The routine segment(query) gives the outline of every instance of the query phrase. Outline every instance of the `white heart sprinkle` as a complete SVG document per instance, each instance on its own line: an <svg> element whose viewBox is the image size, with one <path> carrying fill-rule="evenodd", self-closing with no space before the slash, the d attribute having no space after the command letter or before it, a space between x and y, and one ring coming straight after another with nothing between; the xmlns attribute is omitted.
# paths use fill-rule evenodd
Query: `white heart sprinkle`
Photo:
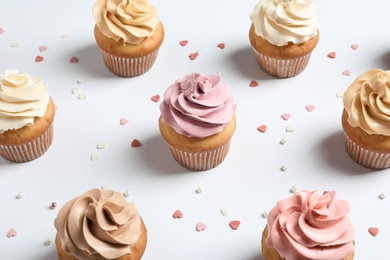
<svg viewBox="0 0 390 260"><path fill-rule="evenodd" d="M343 98L344 95L344 91L341 91L339 92L335 95L339 98Z"/></svg>
<svg viewBox="0 0 390 260"><path fill-rule="evenodd" d="M18 199L22 199L24 197L24 193L20 192L16 195L17 200Z"/></svg>
<svg viewBox="0 0 390 260"><path fill-rule="evenodd" d="M295 131L295 127L291 125L289 125L286 127L286 131L289 132L294 132Z"/></svg>
<svg viewBox="0 0 390 260"><path fill-rule="evenodd" d="M97 148L98 149L102 149L106 148L106 144L102 141L98 143Z"/></svg>
<svg viewBox="0 0 390 260"><path fill-rule="evenodd" d="M264 211L262 214L263 219L264 218L267 218L269 214L269 212L268 211Z"/></svg>
<svg viewBox="0 0 390 260"><path fill-rule="evenodd" d="M81 91L79 87L76 87L72 88L72 94L77 94L81 92L79 91Z"/></svg>
<svg viewBox="0 0 390 260"><path fill-rule="evenodd" d="M11 43L11 47L19 47L20 46L20 42L19 41L15 41Z"/></svg>
<svg viewBox="0 0 390 260"><path fill-rule="evenodd" d="M78 78L77 83L80 84L84 83L84 80L83 79L79 79Z"/></svg>
<svg viewBox="0 0 390 260"><path fill-rule="evenodd" d="M47 239L44 243L44 245L48 246L51 245L52 241L51 239Z"/></svg>
<svg viewBox="0 0 390 260"><path fill-rule="evenodd" d="M230 214L231 210L230 208L221 208L220 211L223 216L226 216Z"/></svg>
<svg viewBox="0 0 390 260"><path fill-rule="evenodd" d="M90 156L90 158L93 162L94 161L100 158L100 156L98 154L94 153Z"/></svg>
<svg viewBox="0 0 390 260"><path fill-rule="evenodd" d="M204 191L203 187L199 186L196 190L196 193L202 193Z"/></svg>
<svg viewBox="0 0 390 260"><path fill-rule="evenodd" d="M67 34L66 32L62 34L61 37L63 39L68 39L70 37L68 33Z"/></svg>
<svg viewBox="0 0 390 260"><path fill-rule="evenodd" d="M81 99L86 99L87 95L85 92L81 91L79 94L78 98Z"/></svg>
<svg viewBox="0 0 390 260"><path fill-rule="evenodd" d="M287 141L283 138L282 140L281 138L280 144L284 145L286 142Z"/></svg>

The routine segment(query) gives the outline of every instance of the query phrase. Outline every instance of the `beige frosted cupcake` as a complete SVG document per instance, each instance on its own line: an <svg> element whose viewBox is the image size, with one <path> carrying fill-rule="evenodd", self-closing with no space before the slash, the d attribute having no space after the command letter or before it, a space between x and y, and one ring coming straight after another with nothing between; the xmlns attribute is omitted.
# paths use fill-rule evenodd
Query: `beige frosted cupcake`
<svg viewBox="0 0 390 260"><path fill-rule="evenodd" d="M149 4L149 0L136 0L132 1L120 0L115 2L106 0L97 0L93 8L93 12L96 23L94 30L95 39L101 50L102 56L106 67L116 75L124 77L134 77L146 73L153 65L157 57L159 49L164 39L164 28L158 16L157 9Z"/></svg>
<svg viewBox="0 0 390 260"><path fill-rule="evenodd" d="M219 75L212 75L206 76L196 73L192 73L179 79L166 90L163 101L160 105L161 115L159 119L159 126L162 136L168 145L172 154L176 161L185 167L194 170L207 170L215 167L222 163L228 153L230 141L235 131L236 125L235 111L237 107L237 103L232 97L229 92L227 84L222 82Z"/></svg>
<svg viewBox="0 0 390 260"><path fill-rule="evenodd" d="M256 59L260 67L267 73L273 76L281 78L292 77L298 75L306 68L313 50L317 45L319 38L316 9L311 0L306 1L288 0L275 1L273 0L260 0L250 14L250 18L252 22L249 33L249 39L255 54Z"/></svg>
<svg viewBox="0 0 390 260"><path fill-rule="evenodd" d="M66 203L60 210L54 222L57 233L55 242L59 260L95 259L138 260L142 258L147 244L147 231L143 221L139 214L135 203L128 203L125 198L121 193L110 190L92 189Z"/></svg>
<svg viewBox="0 0 390 260"><path fill-rule="evenodd" d="M27 73L22 73L15 70L6 70L4 74L0 76L0 155L9 161L18 162L25 162L33 160L41 156L48 150L52 143L53 137L53 124L55 112L55 107L48 93L48 86L43 84L43 80L39 77L33 78Z"/></svg>
<svg viewBox="0 0 390 260"><path fill-rule="evenodd" d="M347 201L335 199L336 191L325 192L320 196L317 191L299 191L289 198L279 201L276 205L270 212L267 218L267 223L262 235L262 253L265 260L352 260L354 257L354 247L355 231L347 215L351 209Z"/></svg>
<svg viewBox="0 0 390 260"><path fill-rule="evenodd" d="M355 80L347 89L343 96L344 109L342 115L342 124L344 132L344 137L346 149L351 158L358 163L363 166L374 169L384 169L390 167L390 75L390 71L385 71L377 69L373 69L365 72L355 79Z"/></svg>

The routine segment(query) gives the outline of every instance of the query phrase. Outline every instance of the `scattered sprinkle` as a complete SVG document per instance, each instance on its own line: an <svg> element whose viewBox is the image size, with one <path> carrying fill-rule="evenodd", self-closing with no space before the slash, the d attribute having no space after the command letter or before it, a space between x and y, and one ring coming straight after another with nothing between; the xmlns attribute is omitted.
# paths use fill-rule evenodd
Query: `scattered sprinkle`
<svg viewBox="0 0 390 260"><path fill-rule="evenodd" d="M103 190L113 190L112 186L108 184L104 185L100 188Z"/></svg>
<svg viewBox="0 0 390 260"><path fill-rule="evenodd" d="M295 127L291 125L288 125L286 128L286 132L295 132Z"/></svg>
<svg viewBox="0 0 390 260"><path fill-rule="evenodd" d="M45 246L47 246L51 245L52 241L49 237L44 243Z"/></svg>
<svg viewBox="0 0 390 260"><path fill-rule="evenodd" d="M3 34L4 33L4 29L0 27L0 34Z"/></svg>
<svg viewBox="0 0 390 260"><path fill-rule="evenodd" d="M344 94L344 91L341 91L337 93L336 96L336 97L341 98L343 98Z"/></svg>
<svg viewBox="0 0 390 260"><path fill-rule="evenodd" d="M226 216L230 214L231 210L230 208L221 208L220 211L223 216Z"/></svg>
<svg viewBox="0 0 390 260"><path fill-rule="evenodd" d="M18 47L22 44L18 41L15 41L11 43L11 47Z"/></svg>
<svg viewBox="0 0 390 260"><path fill-rule="evenodd" d="M35 62L40 62L44 60L44 57L43 57L39 55L35 57Z"/></svg>
<svg viewBox="0 0 390 260"><path fill-rule="evenodd" d="M306 105L305 107L308 112L312 112L315 108L315 106L313 105Z"/></svg>
<svg viewBox="0 0 390 260"><path fill-rule="evenodd" d="M350 70L347 69L343 71L342 74L342 75L346 76L350 76L351 74Z"/></svg>
<svg viewBox="0 0 390 260"><path fill-rule="evenodd" d="M204 188L200 186L198 187L197 187L196 191L195 189L196 193L202 193L204 190Z"/></svg>
<svg viewBox="0 0 390 260"><path fill-rule="evenodd" d="M374 237L376 237L379 231L379 228L375 227L370 227L368 230L369 233Z"/></svg>
<svg viewBox="0 0 390 260"><path fill-rule="evenodd" d="M17 232L16 229L12 228L7 232L7 237L10 238L17 236Z"/></svg>
<svg viewBox="0 0 390 260"><path fill-rule="evenodd" d="M327 57L328 55L328 57L333 59L336 58L336 52L331 52L329 53L328 53Z"/></svg>
<svg viewBox="0 0 390 260"><path fill-rule="evenodd" d="M104 141L100 141L97 145L97 149L105 149L106 147L106 145Z"/></svg>
<svg viewBox="0 0 390 260"><path fill-rule="evenodd" d="M355 50L359 49L360 45L359 47L359 44L352 44L351 47L354 51Z"/></svg>
<svg viewBox="0 0 390 260"><path fill-rule="evenodd" d="M386 198L386 193L383 192L379 194L379 198L383 200L384 199Z"/></svg>
<svg viewBox="0 0 390 260"><path fill-rule="evenodd" d="M66 33L62 33L61 38L63 39L67 39L71 36L69 34L65 32Z"/></svg>
<svg viewBox="0 0 390 260"><path fill-rule="evenodd" d="M99 154L94 153L90 156L90 160L93 161L98 160L100 158Z"/></svg>
<svg viewBox="0 0 390 260"><path fill-rule="evenodd" d="M183 40L179 42L180 45L184 47L185 46L187 45L189 41L187 40Z"/></svg>
<svg viewBox="0 0 390 260"><path fill-rule="evenodd" d="M225 48L225 43L219 43L217 46L218 48L223 49Z"/></svg>
<svg viewBox="0 0 390 260"><path fill-rule="evenodd" d="M87 97L87 96L86 92L82 91L80 91L78 97L78 99L83 100L81 99L86 99Z"/></svg>
<svg viewBox="0 0 390 260"><path fill-rule="evenodd" d="M158 102L160 99L160 95L155 95L153 96L152 96L151 100L155 102Z"/></svg>
<svg viewBox="0 0 390 260"><path fill-rule="evenodd" d="M70 58L69 61L71 63L78 63L79 61L80 60L76 57L74 56Z"/></svg>
<svg viewBox="0 0 390 260"><path fill-rule="evenodd" d="M194 53L191 53L189 56L190 60L195 60L199 55L199 51L198 51Z"/></svg>
<svg viewBox="0 0 390 260"><path fill-rule="evenodd" d="M241 224L239 220L234 220L230 222L229 225L233 230L237 230L239 228L240 224Z"/></svg>
<svg viewBox="0 0 390 260"><path fill-rule="evenodd" d="M42 45L39 47L39 51L42 52L46 51L48 48L47 46L43 45Z"/></svg>
<svg viewBox="0 0 390 260"><path fill-rule="evenodd" d="M291 193L295 193L300 189L296 186L292 186L290 190Z"/></svg>
<svg viewBox="0 0 390 260"><path fill-rule="evenodd" d="M125 118L121 118L120 121L120 125L124 125L128 124L129 120L128 122L128 119Z"/></svg>
<svg viewBox="0 0 390 260"><path fill-rule="evenodd" d="M196 230L199 232L206 230L206 225L204 223L200 222L198 222L196 226Z"/></svg>
<svg viewBox="0 0 390 260"><path fill-rule="evenodd" d="M172 216L174 219L178 219L176 218L181 219L183 216L183 214L180 210L176 210L173 214Z"/></svg>
<svg viewBox="0 0 390 260"><path fill-rule="evenodd" d="M22 192L18 192L20 193L17 193L16 197L17 199L21 199L24 198L24 193Z"/></svg>
<svg viewBox="0 0 390 260"><path fill-rule="evenodd" d="M287 166L286 165L282 165L280 169L282 171L286 171L287 170Z"/></svg>
<svg viewBox="0 0 390 260"><path fill-rule="evenodd" d="M123 195L126 197L128 197L132 196L132 192L129 190L127 190L123 192Z"/></svg>
<svg viewBox="0 0 390 260"><path fill-rule="evenodd" d="M280 144L284 145L285 143L286 145L286 141L283 137L280 142Z"/></svg>
<svg viewBox="0 0 390 260"><path fill-rule="evenodd" d="M259 86L259 83L257 81L253 80L249 83L250 88L251 87L255 87Z"/></svg>
<svg viewBox="0 0 390 260"><path fill-rule="evenodd" d="M72 94L77 94L81 92L81 89L79 87L75 87L73 88L72 89Z"/></svg>
<svg viewBox="0 0 390 260"><path fill-rule="evenodd" d="M78 78L77 83L80 84L84 83L84 80L83 79L79 79Z"/></svg>
<svg viewBox="0 0 390 260"><path fill-rule="evenodd" d="M140 141L136 139L134 139L131 144L131 147L140 147L141 145Z"/></svg>
<svg viewBox="0 0 390 260"><path fill-rule="evenodd" d="M265 125L261 125L256 129L262 133L265 133L267 129L267 126Z"/></svg>
<svg viewBox="0 0 390 260"><path fill-rule="evenodd" d="M264 218L267 218L269 214L269 212L268 211L264 211L262 214L263 219Z"/></svg>
<svg viewBox="0 0 390 260"><path fill-rule="evenodd" d="M55 209L57 207L57 203L55 202L53 202L51 203L49 208L51 209Z"/></svg>
<svg viewBox="0 0 390 260"><path fill-rule="evenodd" d="M291 114L287 113L283 113L281 116L283 119L287 121L289 118L290 120Z"/></svg>

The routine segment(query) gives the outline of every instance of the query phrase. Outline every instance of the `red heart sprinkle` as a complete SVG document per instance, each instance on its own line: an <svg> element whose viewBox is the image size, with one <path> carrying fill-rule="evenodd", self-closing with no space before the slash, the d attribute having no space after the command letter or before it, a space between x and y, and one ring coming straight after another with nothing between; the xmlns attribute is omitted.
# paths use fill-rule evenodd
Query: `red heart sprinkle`
<svg viewBox="0 0 390 260"><path fill-rule="evenodd" d="M48 48L47 46L43 45L42 45L39 47L39 51L42 52L46 51Z"/></svg>
<svg viewBox="0 0 390 260"><path fill-rule="evenodd" d="M44 58L43 57L38 55L37 57L36 55L35 62L40 62L44 60Z"/></svg>
<svg viewBox="0 0 390 260"><path fill-rule="evenodd" d="M204 223L200 222L198 222L196 226L196 230L200 232L200 231L204 231L206 229L206 225Z"/></svg>
<svg viewBox="0 0 390 260"><path fill-rule="evenodd" d="M225 48L225 43L219 43L217 46L218 48L223 49Z"/></svg>
<svg viewBox="0 0 390 260"><path fill-rule="evenodd" d="M233 222L232 220L229 224L230 226L233 230L237 230L240 225L240 221L239 220L235 220Z"/></svg>
<svg viewBox="0 0 390 260"><path fill-rule="evenodd" d="M73 58L72 56L69 60L70 63L78 63L79 61L79 59L78 58L73 56Z"/></svg>
<svg viewBox="0 0 390 260"><path fill-rule="evenodd" d="M352 44L351 47L353 50L357 50L359 47L359 45L357 44Z"/></svg>
<svg viewBox="0 0 390 260"><path fill-rule="evenodd" d="M342 74L342 75L346 76L350 76L351 74L351 72L347 69L343 71Z"/></svg>
<svg viewBox="0 0 390 260"><path fill-rule="evenodd" d="M179 42L181 46L186 46L187 45L189 41L187 40L183 40Z"/></svg>
<svg viewBox="0 0 390 260"><path fill-rule="evenodd" d="M198 56L200 54L196 53L191 53L189 56L190 60L195 60Z"/></svg>
<svg viewBox="0 0 390 260"><path fill-rule="evenodd" d="M134 139L131 144L131 147L140 147L141 145L140 141L136 139Z"/></svg>
<svg viewBox="0 0 390 260"><path fill-rule="evenodd" d="M4 33L4 29L0 27L0 34L3 34Z"/></svg>
<svg viewBox="0 0 390 260"><path fill-rule="evenodd" d="M129 122L128 119L124 118L121 118L120 121L120 125L125 125Z"/></svg>
<svg viewBox="0 0 390 260"><path fill-rule="evenodd" d="M336 52L330 52L327 56L330 58L334 59L336 56Z"/></svg>
<svg viewBox="0 0 390 260"><path fill-rule="evenodd" d="M282 117L284 120L288 120L291 116L292 115L288 113L284 113L283 115L282 113Z"/></svg>
<svg viewBox="0 0 390 260"><path fill-rule="evenodd" d="M179 219L183 217L183 215L181 211L180 210L176 210L173 214L173 218L176 218L174 219L178 218L179 218Z"/></svg>
<svg viewBox="0 0 390 260"><path fill-rule="evenodd" d="M315 106L313 105L308 105L305 107L308 112L312 112L315 108Z"/></svg>
<svg viewBox="0 0 390 260"><path fill-rule="evenodd" d="M259 83L257 82L258 81L252 80L249 85L251 87L255 87L259 86Z"/></svg>
<svg viewBox="0 0 390 260"><path fill-rule="evenodd" d="M267 129L267 126L265 125L261 125L256 129L259 131L263 133L265 133Z"/></svg>
<svg viewBox="0 0 390 260"><path fill-rule="evenodd" d="M12 228L8 231L7 236L8 238L15 237L17 235L17 231L13 228Z"/></svg>
<svg viewBox="0 0 390 260"><path fill-rule="evenodd" d="M151 99L153 100L151 101L158 102L160 99L160 95L155 95L154 96L153 95Z"/></svg>
<svg viewBox="0 0 390 260"><path fill-rule="evenodd" d="M368 230L371 235L375 237L375 235L376 237L379 231L379 228L375 227L370 227Z"/></svg>

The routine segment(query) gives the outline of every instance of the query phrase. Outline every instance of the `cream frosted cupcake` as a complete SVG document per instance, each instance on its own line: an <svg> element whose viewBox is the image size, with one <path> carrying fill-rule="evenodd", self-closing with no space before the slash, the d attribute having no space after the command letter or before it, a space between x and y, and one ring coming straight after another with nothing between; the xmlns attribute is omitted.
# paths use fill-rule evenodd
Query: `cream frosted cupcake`
<svg viewBox="0 0 390 260"><path fill-rule="evenodd" d="M266 226L263 232L262 239L262 252L265 260L352 260L354 256L354 247L355 231L347 215L350 210L349 203L343 200L335 199L336 191L325 192L319 196L317 191L299 191L289 198L279 201L273 209L269 213Z"/></svg>
<svg viewBox="0 0 390 260"><path fill-rule="evenodd" d="M15 162L25 162L33 160L41 156L48 150L52 143L53 137L53 124L55 112L55 107L48 93L48 86L44 84L42 78L39 77L31 78L28 73L22 73L15 70L7 70L0 77L0 155L6 159Z"/></svg>
<svg viewBox="0 0 390 260"><path fill-rule="evenodd" d="M377 69L373 69L365 72L355 79L355 80L347 89L343 96L344 109L342 115L342 124L344 131L344 137L346 149L351 158L362 166L375 169L382 169L390 167L390 77L390 71L385 71Z"/></svg>
<svg viewBox="0 0 390 260"><path fill-rule="evenodd" d="M259 66L267 73L273 76L283 78L295 76L302 72L306 68L310 58L312 51L316 46L319 39L319 35L316 10L312 0L260 0L250 14L250 18L252 22L249 34L250 42L254 51Z"/></svg>
<svg viewBox="0 0 390 260"><path fill-rule="evenodd" d="M96 22L94 33L96 41L101 50L104 62L107 68L115 74L124 77L134 77L143 74L149 70L155 62L160 47L164 38L164 28L158 16L157 9L149 4L149 0L135 0L131 1L121 0L116 1L108 0L96 0L93 10L94 17Z"/></svg>
<svg viewBox="0 0 390 260"><path fill-rule="evenodd" d="M66 203L60 210L54 224L57 231L56 242L57 253L60 260L97 259L137 260L141 259L145 250L147 242L147 231L142 219L139 215L136 204L127 202L125 197L121 193L110 190L92 189Z"/></svg>
<svg viewBox="0 0 390 260"><path fill-rule="evenodd" d="M224 160L228 152L230 141L236 127L235 111L237 107L237 103L230 94L228 87L221 79L219 75L213 75L205 76L198 73L191 73L179 79L166 90L163 101L160 105L161 115L159 119L159 126L161 134L167 143L174 158L183 166L193 170L207 170L217 166Z"/></svg>

